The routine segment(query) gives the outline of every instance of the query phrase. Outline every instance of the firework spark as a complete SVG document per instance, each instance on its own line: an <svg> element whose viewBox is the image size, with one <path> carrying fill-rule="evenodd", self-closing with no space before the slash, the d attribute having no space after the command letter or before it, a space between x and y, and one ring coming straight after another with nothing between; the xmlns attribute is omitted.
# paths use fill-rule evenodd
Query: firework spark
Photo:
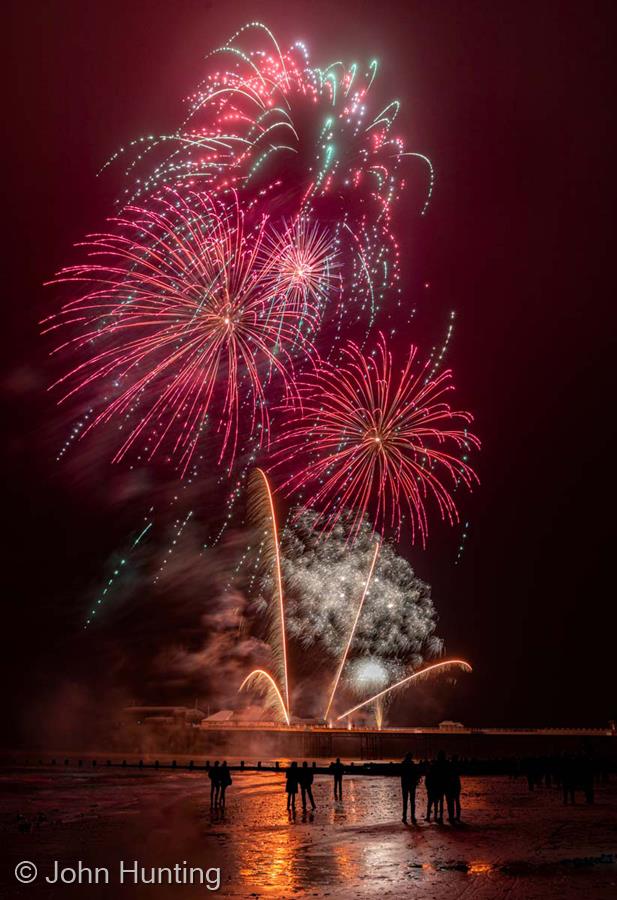
<svg viewBox="0 0 617 900"><path fill-rule="evenodd" d="M285 698L286 715L290 714L288 669L287 658L287 643L285 621L285 609L278 528L272 492L267 476L262 469L256 468L252 474L249 483L249 517L255 526L263 531L263 559L273 575L276 589L278 617L273 617L273 627L271 631L271 645L276 654L281 657L281 672Z"/></svg>
<svg viewBox="0 0 617 900"><path fill-rule="evenodd" d="M286 589L286 624L289 636L306 648L315 648L315 655L329 665L341 659L350 633L350 609L357 610L358 602L366 588L366 595L353 638L354 655L375 657L387 665L400 661L417 669L426 659L442 653L442 642L436 635L436 613L429 586L416 575L408 561L398 554L390 541L382 542L371 580L367 589L367 578L375 553L375 538L368 522L364 522L352 548L348 542L348 519L342 518L325 540L315 528L316 513L304 512L287 525L282 535L281 560L282 574ZM271 573L261 584L262 597L271 596L276 588Z"/></svg>
<svg viewBox="0 0 617 900"><path fill-rule="evenodd" d="M346 717L365 706L375 702L402 686L438 670L443 670L449 668L458 668L466 672L471 672L472 668L466 661L458 659L452 660L445 660L435 663L415 672L396 683L363 701L339 716L337 717L337 721Z"/></svg>
<svg viewBox="0 0 617 900"><path fill-rule="evenodd" d="M217 435L219 463L226 457L233 463L241 426L263 446L269 440L269 420L266 387L278 376L284 394L293 390L292 353L313 351L305 333L314 316L310 297L299 311L275 285L273 275L278 259L266 250L267 218L249 226L237 198L230 204L190 192L184 196L171 191L145 208L129 207L114 223L115 231L91 236L86 242L88 262L62 269L55 281L86 284L87 291L66 304L59 314L45 321L46 331L68 326L78 332L57 348L88 356L55 383L65 388L64 401L76 393L96 389L106 397L101 410L91 418L80 439L97 425L116 419L125 436L115 456L117 462L140 440L149 460L164 447L185 473L203 432Z"/></svg>
<svg viewBox="0 0 617 900"><path fill-rule="evenodd" d="M370 514L374 531L382 533L391 528L399 540L405 514L409 514L412 542L418 533L424 546L428 530L427 499L432 496L443 519L452 524L459 518L451 490L461 482L469 488L479 479L466 461L470 448L479 448L479 440L465 428L452 428L457 421L466 426L472 421L471 413L452 410L443 398L452 389L450 369L428 378L427 366L416 366L416 347L412 347L405 365L397 374L384 335L380 334L375 356L366 356L354 342L347 343L340 367L324 361L298 383L301 404L296 413L286 417L286 430L281 437L272 470L294 462L294 471L282 485L283 492L310 491L303 507L318 511L320 529L328 534L349 507L354 511L349 540L354 541L365 515ZM447 443L459 451L461 458L440 448Z"/></svg>
<svg viewBox="0 0 617 900"><path fill-rule="evenodd" d="M349 684L357 695L365 695L368 690L378 690L385 687L392 678L393 672L399 673L401 666L388 663L378 657L372 656L363 656L357 658L350 663L349 670Z"/></svg>
<svg viewBox="0 0 617 900"><path fill-rule="evenodd" d="M346 662L368 591L379 553L380 545L378 540L375 545L375 549L366 581L349 636L344 652L341 657L327 705L324 715L324 719L327 719L330 710L335 696L340 677Z"/></svg>
<svg viewBox="0 0 617 900"><path fill-rule="evenodd" d="M312 321L317 309L321 314L340 290L340 275L337 271L338 263L335 243L328 230L304 217L300 217L285 226L282 232L272 232L267 243L266 251L269 258L277 260L273 266L269 266L274 283L273 288L276 292L284 295L288 304L302 315L308 315Z"/></svg>
<svg viewBox="0 0 617 900"><path fill-rule="evenodd" d="M346 687L358 697L365 697L368 692L378 691L387 686L388 682L397 681L403 677L405 669L401 663L390 660L384 660L375 656L365 656L354 659L350 664ZM391 693L377 698L373 704L373 709L377 728L382 729L387 706L391 698Z"/></svg>
<svg viewBox="0 0 617 900"><path fill-rule="evenodd" d="M246 688L248 689L254 687L262 681L266 682L266 705L272 707L280 709L287 726L290 722L289 715L284 701L280 691L275 681L269 673L262 669L258 669L251 672L244 680L240 686L239 692Z"/></svg>
<svg viewBox="0 0 617 900"><path fill-rule="evenodd" d="M280 541L271 486L263 469L254 469L250 482L249 518L261 533L262 586L267 589L273 668L252 670L239 689L258 688L289 725L291 713L286 632L339 658L325 716L329 714L344 671L357 691L377 688L440 651L430 591L384 539L387 530L399 537L404 526L426 543L429 497L450 524L458 518L452 490L478 481L466 455L480 443L467 429L471 414L452 410L443 397L452 388L450 371L439 371L452 330L424 367L416 365L415 347L398 373L383 334L370 357L353 341L340 354L340 341L368 319L367 336L385 296L400 295L398 246L392 223L394 207L404 186L403 167L413 157L429 168L428 202L434 182L430 159L409 151L394 130L399 101L374 106L375 60L364 68L337 62L323 68L313 65L302 42L283 50L266 26L252 21L209 57L204 79L190 98L189 115L175 132L131 143L127 190L107 233L91 234L84 244L88 261L61 270L54 283L82 285L82 293L45 321L45 331L72 330L57 350L74 354L73 367L55 383L64 391L60 403L77 396L87 402L73 435L79 440L99 425L116 424L121 436L114 462L134 450L150 462L158 453L176 461L182 474L197 479L198 445L208 437L208 451L222 466L218 479L228 479L238 458L243 466L230 495L226 519L260 450L268 449L271 433L269 408L284 409L286 421L272 468L282 467L285 492L300 494L294 520ZM471 670L466 662L454 659L425 667L383 689L338 718L373 703L380 723L385 701L395 689L434 670L452 666ZM191 509L178 525L177 539L193 514ZM319 335L325 358L320 360L313 343ZM350 631L349 603L357 609Z"/></svg>
<svg viewBox="0 0 617 900"><path fill-rule="evenodd" d="M372 205L378 218L386 218L404 182L399 170L404 159L412 155L428 166L430 194L433 175L429 160L424 155L406 152L403 140L392 132L400 105L398 99L376 107L371 90L379 66L375 59L367 67L337 61L323 68L312 65L306 46L300 41L283 50L272 33L263 23L251 22L240 29L222 46L207 56L207 71L197 90L189 97L189 113L180 127L171 134L140 138L114 156L134 153L128 171L135 179L127 195L157 192L162 185L187 184L212 192L232 186L245 191L264 175L288 204L290 193L297 211L306 210L321 198L332 197L338 210L355 208L356 217L362 217Z"/></svg>
<svg viewBox="0 0 617 900"><path fill-rule="evenodd" d="M349 301L353 301L357 318L368 314L372 325L386 290L399 292L399 248L392 225L392 212L411 166L419 163L428 172L428 195L421 214L425 212L433 189L433 169L427 156L406 150L403 138L395 131L400 102L376 103L374 87L378 66L376 59L364 66L337 61L321 68L312 62L302 41L283 49L271 31L260 22L250 22L206 58L206 72L198 88L188 98L189 110L182 124L171 133L139 138L115 154L109 162L125 156L131 159L126 170L128 181L122 203L133 203L142 197L157 196L164 187L187 188L219 195L232 187L254 202L267 204L269 215L292 220L305 217L327 223L341 251L340 265Z"/></svg>

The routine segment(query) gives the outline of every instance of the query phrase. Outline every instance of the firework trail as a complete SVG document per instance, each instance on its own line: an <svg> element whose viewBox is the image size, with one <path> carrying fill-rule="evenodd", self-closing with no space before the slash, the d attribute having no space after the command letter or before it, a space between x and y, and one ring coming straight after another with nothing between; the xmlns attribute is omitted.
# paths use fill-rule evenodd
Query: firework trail
<svg viewBox="0 0 617 900"><path fill-rule="evenodd" d="M415 672L396 683L363 701L341 715L337 717L337 721L348 716L359 709L382 698L394 690L414 680L416 680L437 670L443 670L451 667L461 669L467 672L472 672L472 667L464 660L455 659L453 660L445 660L432 664L421 670Z"/></svg>
<svg viewBox="0 0 617 900"><path fill-rule="evenodd" d="M428 530L427 497L434 499L443 520L453 524L459 516L448 482L454 487L460 482L470 489L478 477L465 460L470 449L480 445L479 440L465 428L451 427L458 421L465 426L472 421L471 413L452 410L443 398L453 389L450 369L427 378L427 366L416 366L416 348L412 346L405 366L396 374L385 337L380 333L375 356L367 356L351 340L343 352L343 364L337 367L324 360L298 382L299 406L296 413L287 416L271 470L293 463L294 472L284 482L281 489L288 494L301 490L310 492L303 506L317 511L321 530L328 534L348 508L354 511L349 536L353 543L365 516L370 514L373 530L383 534L391 528L399 540L405 512L409 514L412 542L418 534L424 547ZM447 443L462 453L460 458L440 448Z"/></svg>
<svg viewBox="0 0 617 900"><path fill-rule="evenodd" d="M248 689L257 687L261 682L265 681L265 687L266 705L271 708L281 709L286 724L289 725L290 721L288 711L280 691L275 681L269 673L261 669L257 669L248 674L240 686L239 692L246 688Z"/></svg>
<svg viewBox="0 0 617 900"><path fill-rule="evenodd" d="M66 390L61 402L82 391L97 390L106 395L103 407L81 432L81 438L97 426L115 419L125 436L113 459L118 462L141 439L148 461L160 450L179 457L180 470L185 474L203 432L217 435L219 464L226 456L232 466L242 425L261 447L269 441L268 385L278 376L283 394L293 392L292 355L313 352L306 332L314 327L316 311L309 296L300 309L275 285L280 259L267 249L267 217L250 226L236 197L230 205L204 195L169 193L146 208L132 207L112 222L116 230L87 239L88 262L63 269L54 281L86 284L86 291L45 322L45 332L69 326L78 332L56 349L87 357L56 382Z"/></svg>
<svg viewBox="0 0 617 900"><path fill-rule="evenodd" d="M132 540L128 548L128 552L122 555L116 563L103 588L97 600L89 612L85 622L84 629L88 627L99 612L99 608L104 602L107 596L113 589L123 572L124 568L127 564L128 558L132 552L141 542L144 537L151 529L153 525L153 521L151 518L146 524ZM152 506L148 512L148 516L152 515L153 509Z"/></svg>
<svg viewBox="0 0 617 900"><path fill-rule="evenodd" d="M257 467L251 474L249 482L249 520L263 533L261 562L274 576L278 616L269 616L272 622L270 641L275 656L279 658L283 688L285 697L284 706L287 718L290 714L286 627L285 622L285 609L278 529L272 493L266 473Z"/></svg>
<svg viewBox="0 0 617 900"><path fill-rule="evenodd" d="M364 604L379 553L380 545L378 540L375 545L375 549L370 568L364 588L352 626L346 646L336 673L332 688L324 715L324 719L327 719L339 683L340 677L346 662Z"/></svg>

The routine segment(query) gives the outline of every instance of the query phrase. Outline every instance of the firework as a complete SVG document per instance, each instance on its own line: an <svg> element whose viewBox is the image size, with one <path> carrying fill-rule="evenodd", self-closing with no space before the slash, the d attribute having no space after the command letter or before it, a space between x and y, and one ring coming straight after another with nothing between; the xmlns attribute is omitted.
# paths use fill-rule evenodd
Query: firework
<svg viewBox="0 0 617 900"><path fill-rule="evenodd" d="M363 656L355 659L350 663L348 685L359 696L365 696L368 691L377 691L385 687L392 678L394 673L400 677L400 665L388 663L378 657L372 656Z"/></svg>
<svg viewBox="0 0 617 900"><path fill-rule="evenodd" d="M442 653L442 642L436 635L436 612L431 598L430 587L416 575L408 561L398 554L389 541L383 541L368 586L367 581L375 555L375 540L369 523L364 521L352 548L348 542L348 518L341 518L327 538L323 538L315 528L316 513L305 512L293 517L282 534L281 559L282 578L286 589L286 625L288 636L307 649L315 648L317 657L330 666L341 659L349 639L352 618L365 591L366 595L353 634L353 656L371 656L389 665L401 660L417 669L425 659ZM268 598L276 589L271 573L261 584L261 594Z"/></svg>
<svg viewBox="0 0 617 900"><path fill-rule="evenodd" d="M382 533L391 528L399 540L405 514L409 517L412 542L418 533L424 546L428 530L427 498L434 500L442 518L451 524L459 519L452 491L460 482L470 489L478 477L466 461L470 449L479 447L479 440L467 430L472 414L452 410L444 398L453 389L450 369L429 378L427 367L416 364L417 349L412 346L406 364L396 373L385 338L381 333L374 356L366 356L354 342L348 342L340 367L323 361L299 382L300 407L296 413L286 417L286 430L279 442L274 469L293 462L293 473L284 481L283 488L288 494L301 490L308 494L303 506L318 511L318 526L328 534L348 508L354 511L349 540L354 540L366 514L370 514L373 530ZM459 452L459 457L443 448L447 445ZM461 422L464 428L452 427Z"/></svg>
<svg viewBox="0 0 617 900"><path fill-rule="evenodd" d="M276 563L262 580L262 592L269 595L278 587L281 604L281 629L285 642L287 632L308 647L316 647L338 657L339 661L325 716L329 713L340 681L346 669L345 687L365 699L336 718L341 719L366 706L373 706L378 728L382 727L385 710L395 689L437 672L453 669L472 670L464 659L442 660L426 665L424 659L442 652L443 644L435 635L435 614L428 587L415 576L408 562L396 554L389 542L375 542L370 524L364 520L355 545L350 549L345 531L352 516L342 518L326 540L314 530L314 514L303 512L286 527L281 551L273 557ZM241 690L248 684L265 688L269 706L281 707L289 721L289 710L274 678L263 670L257 670L244 680ZM267 523L266 542L278 544L271 492L265 476L257 470L262 482L260 490L267 486L269 514L263 512L260 521ZM349 623L350 600L361 595L359 601L350 630ZM282 581L288 590L284 618L282 603ZM266 547L263 554L268 560L273 553ZM407 666L413 666L412 674L404 675ZM253 501L265 509L261 500L256 496ZM285 668L284 681L287 690L288 676ZM352 643L355 655L349 659ZM366 692L380 689L366 698Z"/></svg>
<svg viewBox="0 0 617 900"><path fill-rule="evenodd" d="M287 662L287 645L285 621L285 609L278 529L272 493L266 474L258 468L253 471L249 483L249 517L255 528L262 532L262 564L266 566L273 577L277 601L277 615L270 615L271 626L270 631L270 644L276 657L280 660L281 674L285 697L284 706L288 718L290 713L288 667ZM268 609L273 609L269 604Z"/></svg>
<svg viewBox="0 0 617 900"><path fill-rule="evenodd" d="M340 661L324 715L324 719L327 719L336 692L340 677L346 662L368 591L379 553L380 544L376 541L374 553L364 588L350 632L349 637Z"/></svg>
<svg viewBox="0 0 617 900"><path fill-rule="evenodd" d="M266 706L281 711L286 724L289 725L290 721L288 712L280 691L273 677L263 669L258 669L251 672L244 680L240 686L239 690L259 688L264 692Z"/></svg>
<svg viewBox="0 0 617 900"><path fill-rule="evenodd" d="M354 317L369 315L371 325L386 291L399 288L399 249L391 224L393 208L405 184L403 172L414 161L427 168L429 181L425 212L433 187L433 170L429 159L421 153L406 151L404 141L394 130L400 102L375 103L373 85L379 68L376 59L365 66L338 61L323 67L314 65L303 42L282 49L270 29L255 21L238 30L225 44L207 56L205 77L189 98L188 114L173 133L139 138L115 154L110 162L126 155L133 158L126 169L128 183L122 203L133 203L142 196L157 196L163 187L186 188L218 195L233 187L256 203L266 203L271 216L293 220L305 217L327 223L340 250L340 265L348 300L355 305Z"/></svg>
<svg viewBox="0 0 617 900"><path fill-rule="evenodd" d="M405 670L401 663L389 660L384 660L374 656L365 656L354 659L350 664L346 687L358 697L366 697L367 693L373 693L386 687L389 682L396 682L402 678ZM377 728L382 729L387 706L392 695L387 693L378 696L372 705Z"/></svg>
<svg viewBox="0 0 617 900"><path fill-rule="evenodd" d="M412 681L425 677L437 671L443 671L452 668L457 668L466 672L471 672L472 668L466 661L458 659L452 660L445 660L435 663L415 672L369 698L337 717L338 720L345 718L354 712L366 706L379 700L391 692Z"/></svg>
<svg viewBox="0 0 617 900"><path fill-rule="evenodd" d="M287 224L281 232L272 232L267 243L266 252L268 257L275 260L274 265L268 266L273 282L272 288L277 293L283 295L290 306L313 321L316 311L322 314L326 307L338 293L340 286L340 276L337 271L339 265L334 241L327 229L302 216Z"/></svg>
<svg viewBox="0 0 617 900"><path fill-rule="evenodd" d="M385 298L400 300L399 255L392 214L405 183L404 166L413 156L429 169L428 204L434 181L429 158L408 151L394 127L400 103L374 104L375 60L365 67L337 62L321 68L313 64L302 42L283 49L266 26L253 22L236 32L224 46L208 56L203 80L189 99L189 113L174 133L135 140L128 150L127 189L107 233L92 234L84 243L87 261L61 270L54 283L79 286L81 292L45 323L45 331L70 333L53 353L67 351L75 360L56 384L63 392L60 403L77 397L86 403L66 447L99 426L116 425L120 438L114 462L134 451L142 461L161 455L176 462L186 482L197 478L201 441L219 465L218 484L237 475L228 498L225 525L261 450L268 450L271 437L270 409L284 410L283 429L272 464L297 506L280 539L271 485L263 469L254 469L249 481L249 519L261 538L253 579L260 577L273 660L272 670L254 669L239 689L258 689L289 725L291 714L287 635L323 652L315 655L335 672L325 716L331 711L339 685L357 693L379 692L350 711L372 703L380 725L391 691L437 668L468 665L456 660L417 669L442 650L429 589L386 540L386 531L400 538L403 526L426 543L429 500L450 524L458 518L453 489L478 480L466 457L480 442L467 430L471 414L452 410L445 400L452 373L439 371L453 328L423 367L417 364L415 347L398 371L382 334L371 356L357 342L339 350L348 333L368 335ZM174 545L193 516L192 509L175 524ZM154 580L158 581L173 553L170 546Z"/></svg>
<svg viewBox="0 0 617 900"><path fill-rule="evenodd" d="M355 217L387 218L404 181L399 169L405 157L414 156L427 165L432 188L432 167L425 155L405 152L404 141L392 131L401 104L396 100L375 106L371 89L379 68L376 59L364 67L338 61L322 68L312 64L306 46L300 41L283 50L270 30L261 23L252 22L237 31L224 45L208 55L205 77L189 99L189 112L180 127L171 134L140 138L114 156L134 152L128 171L134 178L133 188L127 188L128 196L156 192L163 185L188 184L210 192L233 187L244 190L264 184L276 195L305 211L323 198L332 198L337 219L342 209L352 210Z"/></svg>
<svg viewBox="0 0 617 900"><path fill-rule="evenodd" d="M69 326L75 333L58 348L86 358L56 382L66 390L62 401L80 392L97 391L105 400L79 438L99 425L116 419L124 437L113 461L119 460L139 441L148 460L161 450L177 458L184 473L204 432L218 441L218 461L235 458L241 426L261 446L268 443L269 421L266 388L277 378L283 394L293 389L292 354L313 352L306 333L313 317L312 298L306 298L301 310L277 289L275 274L279 259L266 249L273 244L265 217L250 225L236 197L230 204L190 192L184 195L172 191L143 208L129 207L122 217L113 220L113 232L90 236L86 242L88 261L62 270L54 281L86 285L85 292L65 305L59 314L45 321L46 331Z"/></svg>

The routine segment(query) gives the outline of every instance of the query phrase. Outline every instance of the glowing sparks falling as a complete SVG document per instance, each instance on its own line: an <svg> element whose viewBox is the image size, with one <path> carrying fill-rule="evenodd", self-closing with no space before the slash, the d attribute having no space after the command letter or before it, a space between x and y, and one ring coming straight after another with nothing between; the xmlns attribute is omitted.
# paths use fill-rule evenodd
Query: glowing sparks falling
<svg viewBox="0 0 617 900"><path fill-rule="evenodd" d="M433 378L427 377L427 366L416 366L416 348L411 347L406 364L396 374L385 337L381 334L374 356L367 356L351 341L344 351L344 364L337 366L323 361L297 384L301 404L295 414L286 417L286 430L279 440L274 470L294 462L294 470L281 487L287 494L301 490L308 494L304 506L318 511L320 529L329 533L347 508L355 511L349 535L353 541L365 515L370 515L374 530L383 534L389 528L400 538L404 515L408 513L412 539L418 533L424 546L428 531L427 498L434 499L442 519L452 524L459 519L451 489L462 481L469 489L478 478L466 461L469 450L480 446L478 439L465 428L473 420L469 412L453 411L444 398L453 388L449 369ZM441 448L448 444L462 454L462 459ZM458 421L464 428L451 427Z"/></svg>
<svg viewBox="0 0 617 900"><path fill-rule="evenodd" d="M274 674L256 668L240 687L265 689L269 704L291 721L286 628L306 646L317 645L338 662L325 716L330 712L340 683L368 684L382 671L396 678L403 663L416 667L441 650L429 589L384 539L406 531L426 543L430 502L450 524L459 518L453 495L459 484L471 489L477 478L467 459L480 442L468 430L471 414L450 409L451 372L441 369L453 330L453 313L442 346L434 348L424 366L417 365L415 346L398 369L382 332L375 346L372 328L381 315L394 339L401 301L399 251L392 216L408 174L421 165L428 176L425 213L433 191L434 167L424 154L409 151L396 129L399 100L375 104L377 63L314 65L303 42L284 48L266 26L251 21L206 58L202 81L189 98L189 113L172 133L141 137L113 157L126 160L127 189L107 232L90 235L82 245L87 260L61 270L54 282L81 291L44 322L45 331L67 335L53 353L70 353L71 364L54 386L62 389L61 404L78 398L83 407L58 457L96 428L108 425L118 430L115 463L134 453L138 462L173 461L185 482L198 483L200 461L219 465L217 486L229 482L225 521L213 543L219 540L248 481L253 523L261 533L260 578L267 589ZM271 487L259 463L278 476L295 507L295 518L280 538ZM379 723L388 692L438 667L468 664L455 660L415 672L356 707L374 703ZM179 517L160 574L194 511ZM358 604L350 631L349 603ZM357 340L340 347L351 333Z"/></svg>
<svg viewBox="0 0 617 900"><path fill-rule="evenodd" d="M266 688L266 705L276 708L279 708L287 725L290 724L289 714L287 708L280 691L273 677L263 669L258 669L251 672L244 680L240 686L239 691L254 687L261 682L265 682Z"/></svg>
<svg viewBox="0 0 617 900"><path fill-rule="evenodd" d="M358 607L344 652L341 657L327 705L324 715L324 719L327 719L334 699L341 675L345 665L363 607L378 557L380 546L379 540L375 545L375 549L370 568Z"/></svg>
<svg viewBox="0 0 617 900"><path fill-rule="evenodd" d="M55 281L87 284L87 291L46 322L48 332L69 325L79 332L56 348L86 358L56 382L65 389L64 400L79 392L97 389L105 395L101 409L80 433L80 439L97 426L115 419L125 435L113 461L119 461L139 439L150 461L159 450L178 457L182 473L186 472L203 431L218 442L218 462L227 456L233 463L241 426L257 438L258 447L267 444L269 433L268 403L265 391L276 376L282 393L293 391L292 354L299 349L310 354L305 328L311 325L314 309L310 296L298 310L275 285L272 274L279 260L265 249L266 217L249 226L237 200L227 205L203 195L169 193L148 208L131 207L114 222L115 231L90 237L86 244L90 261L63 269Z"/></svg>
<svg viewBox="0 0 617 900"><path fill-rule="evenodd" d="M219 196L233 187L249 202L265 205L272 216L295 221L308 217L328 227L341 252L339 264L345 272L349 310L355 321L367 312L372 324L387 291L399 294L399 248L392 226L392 212L409 176L427 180L427 197L420 214L425 214L433 188L434 174L430 160L422 153L406 151L404 138L395 130L400 101L376 102L373 86L379 65L375 59L367 65L337 61L321 67L312 63L307 47L299 41L283 49L271 31L260 22L250 22L233 34L226 44L207 55L202 81L188 99L188 112L179 127L167 134L142 136L119 150L107 164L126 159L127 184L122 204L158 195L163 188L190 189Z"/></svg>
<svg viewBox="0 0 617 900"><path fill-rule="evenodd" d="M382 542L371 580L367 588L367 577L375 552L375 538L368 522L363 522L352 547L348 541L348 517L343 517L325 539L315 528L316 514L307 512L293 518L283 534L282 557L282 572L287 591L286 622L289 636L306 648L314 648L330 667L341 659L350 631L350 610L357 610L358 601L366 588L366 596L353 638L354 655L374 657L384 662L403 660L417 669L426 659L442 653L442 643L436 635L436 613L429 586L416 575L409 562L398 554L390 541ZM261 587L266 596L273 590L273 583L270 577Z"/></svg>
<svg viewBox="0 0 617 900"><path fill-rule="evenodd" d="M432 190L433 170L426 156L405 151L403 139L393 132L400 105L398 99L376 107L371 90L378 68L376 59L363 67L338 61L322 68L311 64L307 47L300 41L283 50L272 33L263 23L252 22L237 31L226 44L209 55L203 80L189 99L189 112L181 126L173 133L140 138L118 152L110 161L126 154L132 158L126 173L134 180L126 196L150 194L167 185L189 184L197 189L217 192L230 186L246 191L259 185L263 173L271 181L279 179L272 200L296 204L296 212L314 207L322 198L332 198L339 211L345 207L357 220L368 212L386 221L402 186L401 164L411 157L427 167L429 178L428 194Z"/></svg>
<svg viewBox="0 0 617 900"><path fill-rule="evenodd" d="M267 476L262 469L256 468L252 474L249 483L249 517L255 526L264 532L264 559L274 580L278 615L271 634L271 646L281 659L281 675L285 697L284 706L288 719L290 714L289 687L287 652L287 640L285 618L285 607L278 527L273 496Z"/></svg>

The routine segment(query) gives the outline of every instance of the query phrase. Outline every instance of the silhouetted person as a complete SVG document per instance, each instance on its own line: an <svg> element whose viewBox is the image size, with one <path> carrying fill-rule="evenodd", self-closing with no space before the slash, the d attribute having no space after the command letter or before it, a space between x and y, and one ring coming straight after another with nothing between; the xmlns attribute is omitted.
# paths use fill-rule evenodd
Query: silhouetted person
<svg viewBox="0 0 617 900"><path fill-rule="evenodd" d="M220 787L220 777L219 762L218 760L214 762L214 767L209 769L208 774L211 783L210 796L210 806L218 806Z"/></svg>
<svg viewBox="0 0 617 900"><path fill-rule="evenodd" d="M227 787L231 786L232 782L231 774L226 762L225 760L218 771L219 773L219 783L220 787L219 796L219 804L221 808L225 808L225 794Z"/></svg>
<svg viewBox="0 0 617 900"><path fill-rule="evenodd" d="M295 812L295 805L296 795L298 791L299 771L298 772L297 762L293 761L290 766L286 771L286 785L285 789L287 794L287 810Z"/></svg>
<svg viewBox="0 0 617 900"><path fill-rule="evenodd" d="M312 787L314 775L312 769L308 768L308 763L304 760L302 767L299 771L299 780L301 791L302 804L303 810L306 810L307 800L308 797L312 810L316 809L312 791Z"/></svg>
<svg viewBox="0 0 617 900"><path fill-rule="evenodd" d="M444 797L449 775L449 764L446 759L444 751L439 751L437 758L432 765L432 781L433 803L435 811L435 821L443 825L443 819Z"/></svg>
<svg viewBox="0 0 617 900"><path fill-rule="evenodd" d="M452 757L446 776L445 791L448 813L448 818L451 823L456 823L460 822L461 814L460 798L461 790L461 783L458 759L456 755Z"/></svg>
<svg viewBox="0 0 617 900"><path fill-rule="evenodd" d="M330 764L330 769L333 775L334 783L334 799L342 801L342 785L344 770L344 766L337 756L336 762Z"/></svg>
<svg viewBox="0 0 617 900"><path fill-rule="evenodd" d="M402 792L403 810L402 820L406 825L407 821L407 809L409 803L412 824L416 826L417 822L415 813L416 805L416 791L418 783L420 779L419 767L413 761L413 757L411 753L407 753L403 759L400 766L401 788Z"/></svg>
<svg viewBox="0 0 617 900"><path fill-rule="evenodd" d="M434 763L430 763L426 765L425 776L425 787L427 795L427 806L425 818L425 821L430 822L431 820L431 814L434 813L435 820L437 817L437 810L435 792Z"/></svg>

